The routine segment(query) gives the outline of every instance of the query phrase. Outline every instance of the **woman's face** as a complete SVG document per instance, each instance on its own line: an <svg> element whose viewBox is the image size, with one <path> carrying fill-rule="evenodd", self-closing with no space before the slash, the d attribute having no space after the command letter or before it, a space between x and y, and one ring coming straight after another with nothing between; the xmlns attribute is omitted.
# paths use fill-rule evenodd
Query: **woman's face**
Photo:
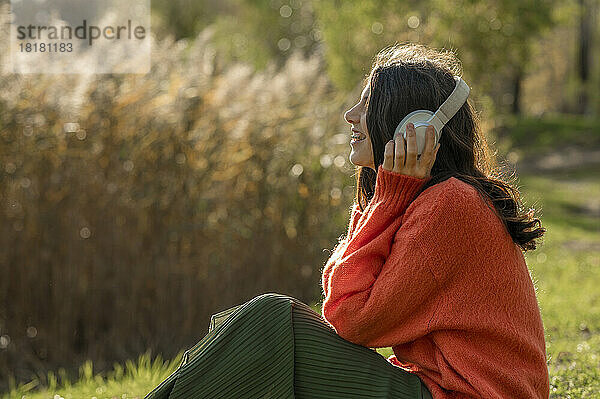
<svg viewBox="0 0 600 399"><path fill-rule="evenodd" d="M368 84L362 91L360 101L350 109L345 112L344 117L347 122L352 125L351 140L350 139L351 151L349 158L351 163L358 166L369 167L375 170L373 155L372 146L366 123L366 101L370 92L370 85Z"/></svg>

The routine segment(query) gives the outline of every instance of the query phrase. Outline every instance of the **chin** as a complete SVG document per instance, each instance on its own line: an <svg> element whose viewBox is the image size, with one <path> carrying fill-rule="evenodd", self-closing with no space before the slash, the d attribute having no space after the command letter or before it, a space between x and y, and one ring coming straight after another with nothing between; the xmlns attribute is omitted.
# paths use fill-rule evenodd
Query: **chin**
<svg viewBox="0 0 600 399"><path fill-rule="evenodd" d="M349 156L349 160L353 165L358 166L364 167L369 166L370 162L367 161L369 160L365 160L358 152L352 151Z"/></svg>

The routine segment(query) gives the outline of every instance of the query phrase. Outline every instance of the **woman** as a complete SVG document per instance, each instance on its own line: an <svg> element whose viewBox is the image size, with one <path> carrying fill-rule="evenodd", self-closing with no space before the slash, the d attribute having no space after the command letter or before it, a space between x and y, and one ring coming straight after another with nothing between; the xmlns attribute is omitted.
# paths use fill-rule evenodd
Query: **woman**
<svg viewBox="0 0 600 399"><path fill-rule="evenodd" d="M453 76L460 74L460 62L449 52L442 53L419 45L395 45L380 51L366 80L360 101L343 115L353 130L350 161L358 167L356 199L351 209L348 231L337 245L322 271L323 304L321 316L297 299L276 293L263 294L214 316L209 333L187 353L179 369L146 397L153 398L482 398L549 398L549 384L542 319L523 252L534 248L545 230L531 212L521 213L518 191L499 178L469 100L444 126L437 146L432 127L428 127L423 153L418 157L413 125L408 124L406 140L401 134L393 140L394 129L407 113L419 109L437 110L456 85ZM370 348L391 347L395 354L386 359Z"/></svg>

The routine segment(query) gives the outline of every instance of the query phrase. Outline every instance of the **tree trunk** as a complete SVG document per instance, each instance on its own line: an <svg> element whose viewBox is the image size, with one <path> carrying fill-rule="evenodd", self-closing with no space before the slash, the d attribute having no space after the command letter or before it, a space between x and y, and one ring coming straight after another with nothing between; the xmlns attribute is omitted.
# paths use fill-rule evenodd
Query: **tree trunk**
<svg viewBox="0 0 600 399"><path fill-rule="evenodd" d="M580 10L579 48L578 55L578 76L580 83L580 94L577 109L579 113L584 114L589 112L589 100L587 90L588 92L591 59L590 55L592 32L591 19L593 14L590 6L588 0L579 0Z"/></svg>
<svg viewBox="0 0 600 399"><path fill-rule="evenodd" d="M521 85L523 74L522 70L519 66L516 71L514 76L513 83L513 95L512 110L512 114L516 115L520 115L521 113L520 97L521 93Z"/></svg>

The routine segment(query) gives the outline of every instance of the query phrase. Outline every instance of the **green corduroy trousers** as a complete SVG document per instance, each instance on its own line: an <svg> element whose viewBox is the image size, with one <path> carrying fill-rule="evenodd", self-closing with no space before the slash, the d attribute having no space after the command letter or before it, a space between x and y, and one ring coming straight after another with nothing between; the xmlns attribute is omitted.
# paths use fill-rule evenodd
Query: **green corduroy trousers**
<svg viewBox="0 0 600 399"><path fill-rule="evenodd" d="M182 362L172 374L146 395L145 399L234 399L271 398L275 399L360 398L432 399L431 395L419 377L394 366L375 350L352 343L338 336L334 329L306 304L293 297L277 293L264 293L246 302L213 315L208 332L198 343L184 353Z"/></svg>

